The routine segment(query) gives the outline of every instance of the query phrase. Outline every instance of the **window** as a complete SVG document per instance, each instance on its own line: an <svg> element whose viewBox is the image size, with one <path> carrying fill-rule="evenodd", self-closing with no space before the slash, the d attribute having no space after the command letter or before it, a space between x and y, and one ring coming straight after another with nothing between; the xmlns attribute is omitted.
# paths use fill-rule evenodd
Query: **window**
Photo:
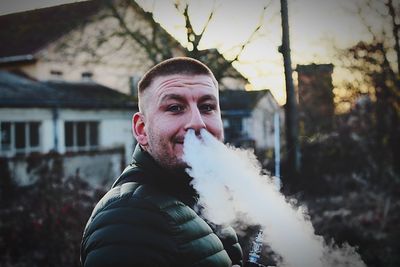
<svg viewBox="0 0 400 267"><path fill-rule="evenodd" d="M224 128L229 128L230 124L229 120L224 118L222 119L223 125Z"/></svg>
<svg viewBox="0 0 400 267"><path fill-rule="evenodd" d="M240 136L242 132L243 126L242 122L242 118L240 117L232 117L234 118L230 118L229 124L232 132L233 132L237 135Z"/></svg>
<svg viewBox="0 0 400 267"><path fill-rule="evenodd" d="M62 71L58 70L50 70L51 79L59 80L62 79L63 73Z"/></svg>
<svg viewBox="0 0 400 267"><path fill-rule="evenodd" d="M12 155L20 153L24 154L32 152L40 152L40 122L0 122L0 150L1 154L6 155Z"/></svg>
<svg viewBox="0 0 400 267"><path fill-rule="evenodd" d="M6 151L11 150L12 141L11 140L11 123L9 122L2 122L0 128L1 126L1 137L0 135L1 141L1 145L2 151Z"/></svg>
<svg viewBox="0 0 400 267"><path fill-rule="evenodd" d="M223 121L225 137L225 141L227 142L231 142L236 139L242 137L243 127L243 117L239 117L233 116L232 117L224 118Z"/></svg>
<svg viewBox="0 0 400 267"><path fill-rule="evenodd" d="M82 72L81 75L82 80L85 81L92 81L93 77L93 73L88 71L84 72Z"/></svg>
<svg viewBox="0 0 400 267"><path fill-rule="evenodd" d="M263 129L262 127L263 135L263 139L266 140L268 139L268 131L270 130L268 119L266 114L264 112L263 117Z"/></svg>
<svg viewBox="0 0 400 267"><path fill-rule="evenodd" d="M99 123L95 121L66 121L64 129L65 133L65 145L67 151L84 151L93 150L97 148L99 144L98 139L99 141L99 131L98 129Z"/></svg>

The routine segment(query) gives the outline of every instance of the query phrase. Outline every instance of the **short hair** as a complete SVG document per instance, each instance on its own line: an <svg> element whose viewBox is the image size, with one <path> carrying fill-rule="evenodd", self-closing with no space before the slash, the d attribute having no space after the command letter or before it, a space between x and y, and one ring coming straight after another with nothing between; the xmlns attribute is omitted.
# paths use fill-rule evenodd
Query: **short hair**
<svg viewBox="0 0 400 267"><path fill-rule="evenodd" d="M161 62L157 64L147 71L140 80L138 84L139 106L139 110L141 105L141 96L145 90L149 87L156 78L159 77L177 74L190 75L206 75L213 79L212 80L218 90L218 83L214 75L210 69L203 63L198 60L192 58L186 57L174 57Z"/></svg>
<svg viewBox="0 0 400 267"><path fill-rule="evenodd" d="M218 84L212 71L203 63L195 59L187 57L174 57L161 62L156 65L146 72L141 79L138 84L138 88L139 92L143 92L147 87L149 87L153 80L158 77L171 75L175 74L198 75L207 75L211 77L213 81L218 89Z"/></svg>

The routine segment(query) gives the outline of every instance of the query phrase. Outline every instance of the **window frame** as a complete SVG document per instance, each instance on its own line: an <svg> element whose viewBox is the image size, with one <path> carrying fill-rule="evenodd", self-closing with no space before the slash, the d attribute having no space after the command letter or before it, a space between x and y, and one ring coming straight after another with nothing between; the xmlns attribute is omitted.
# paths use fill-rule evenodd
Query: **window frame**
<svg viewBox="0 0 400 267"><path fill-rule="evenodd" d="M33 120L31 121L0 121L0 155L7 156L12 156L20 154L29 154L35 152L40 152L42 147L41 133L42 129L42 122ZM10 124L10 140L9 149L5 150L3 148L2 135L1 137L2 132L2 128L5 123ZM22 148L17 148L16 135L16 124L23 124L24 144ZM33 124L37 124L37 137L38 135L37 145L32 145L31 130Z"/></svg>
<svg viewBox="0 0 400 267"><path fill-rule="evenodd" d="M64 144L66 152L73 152L92 151L97 150L100 146L99 142L100 140L100 121L92 120L82 121L64 120ZM84 123L84 145L78 145L79 134L78 131L78 125ZM72 136L71 141L72 139L71 145L67 145L67 140L70 139L67 135L67 124L70 124L72 127ZM93 143L93 140L91 139L92 135L91 134L93 128L96 132L95 134L97 143ZM90 127L95 124L94 128Z"/></svg>

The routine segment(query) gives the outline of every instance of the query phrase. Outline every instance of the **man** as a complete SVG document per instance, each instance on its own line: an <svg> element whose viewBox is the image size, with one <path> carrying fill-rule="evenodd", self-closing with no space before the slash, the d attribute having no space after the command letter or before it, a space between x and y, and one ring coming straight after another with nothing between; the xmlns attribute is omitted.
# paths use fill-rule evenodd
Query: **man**
<svg viewBox="0 0 400 267"><path fill-rule="evenodd" d="M196 191L190 185L191 178L185 173L186 164L182 160L184 137L189 128L199 134L201 129L205 129L218 139L223 141L223 129L219 105L218 84L209 68L197 60L186 58L173 58L156 65L146 73L139 83L139 112L133 115L133 133L138 143L134 152L133 161L115 182L111 189L96 206L89 220L84 232L81 249L81 260L84 267L102 266L229 266L242 264L242 252L235 233L232 228L223 228L206 223L198 214L200 209L196 206L197 196Z"/></svg>

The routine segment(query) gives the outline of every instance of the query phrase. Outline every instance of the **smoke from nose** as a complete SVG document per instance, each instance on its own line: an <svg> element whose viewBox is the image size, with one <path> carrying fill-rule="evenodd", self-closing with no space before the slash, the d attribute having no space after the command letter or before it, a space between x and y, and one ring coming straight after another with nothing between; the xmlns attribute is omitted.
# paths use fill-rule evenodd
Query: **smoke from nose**
<svg viewBox="0 0 400 267"><path fill-rule="evenodd" d="M270 245L273 250L283 258L278 266L297 267L307 267L352 266L361 267L365 266L360 257L351 246L345 245L341 248L333 245L327 245L321 236L314 235L314 229L308 216L305 207L295 207L277 190L273 180L268 176L262 173L262 168L253 153L249 151L227 146L217 140L205 130L202 130L200 139L195 135L194 131L188 131L185 137L183 160L191 167L186 170L193 179L192 184L199 194L199 204L204 207L204 216L213 223L224 225L233 224L240 222L247 225L260 225L264 233L264 243Z"/></svg>

